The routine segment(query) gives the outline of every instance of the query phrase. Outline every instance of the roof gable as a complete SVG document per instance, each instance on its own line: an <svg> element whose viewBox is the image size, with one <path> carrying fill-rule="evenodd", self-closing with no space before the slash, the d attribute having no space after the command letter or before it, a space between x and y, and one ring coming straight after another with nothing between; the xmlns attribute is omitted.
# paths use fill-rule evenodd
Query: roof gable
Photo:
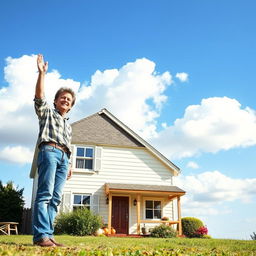
<svg viewBox="0 0 256 256"><path fill-rule="evenodd" d="M83 144L104 145L116 146L137 147L143 147L145 148L173 171L175 176L180 173L180 169L168 159L128 127L118 119L114 116L106 109L102 109L102 110L95 114L76 122L72 124L73 133L72 138L72 143L75 144L79 143Z"/></svg>

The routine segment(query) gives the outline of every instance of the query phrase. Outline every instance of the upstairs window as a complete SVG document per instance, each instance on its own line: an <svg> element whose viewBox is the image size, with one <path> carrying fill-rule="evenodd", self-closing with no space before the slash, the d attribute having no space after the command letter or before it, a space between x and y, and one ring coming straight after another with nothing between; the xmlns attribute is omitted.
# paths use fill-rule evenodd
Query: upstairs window
<svg viewBox="0 0 256 256"><path fill-rule="evenodd" d="M74 194L73 201L73 210L80 209L78 208L83 208L85 207L90 210L91 200L91 196L87 194Z"/></svg>
<svg viewBox="0 0 256 256"><path fill-rule="evenodd" d="M76 154L76 168L81 169L87 169L92 170L93 168L93 161L94 151L92 147L77 147Z"/></svg>
<svg viewBox="0 0 256 256"><path fill-rule="evenodd" d="M162 213L161 201L155 200L146 200L145 203L145 213L146 219L161 219Z"/></svg>

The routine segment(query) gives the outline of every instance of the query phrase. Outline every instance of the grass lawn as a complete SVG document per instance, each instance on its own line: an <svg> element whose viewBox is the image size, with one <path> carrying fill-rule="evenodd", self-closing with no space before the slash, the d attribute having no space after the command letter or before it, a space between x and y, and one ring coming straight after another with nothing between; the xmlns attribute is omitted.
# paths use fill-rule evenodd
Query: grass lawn
<svg viewBox="0 0 256 256"><path fill-rule="evenodd" d="M77 256L96 255L105 255L109 256L116 255L172 255L182 256L189 255L200 256L209 255L214 256L239 255L243 256L245 255L256 256L256 241L213 239L199 239L177 238L137 238L103 237L94 237L90 236L84 237L77 237L64 235L62 236L55 236L56 240L67 245L65 248L42 248L32 245L32 236L20 235L5 236L1 234L0 239L0 255L12 256L19 255L48 255L69 256L73 255Z"/></svg>

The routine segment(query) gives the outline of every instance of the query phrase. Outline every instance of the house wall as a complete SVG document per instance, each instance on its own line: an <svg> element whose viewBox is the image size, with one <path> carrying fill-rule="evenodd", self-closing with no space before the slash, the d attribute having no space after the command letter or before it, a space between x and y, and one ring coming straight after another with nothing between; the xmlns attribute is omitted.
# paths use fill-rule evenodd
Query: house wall
<svg viewBox="0 0 256 256"><path fill-rule="evenodd" d="M33 212L33 208L35 200L37 190L38 182L38 173L36 170L35 176L33 180L32 193L31 204L31 208Z"/></svg>
<svg viewBox="0 0 256 256"><path fill-rule="evenodd" d="M144 149L138 148L127 148L101 147L101 167L99 171L95 172L78 172L74 171L71 179L67 181L64 190L64 198L60 209L63 211L71 210L72 194L78 193L81 194L89 194L93 195L93 205L94 209L99 210L99 214L103 217L104 222L107 223L108 217L108 205L106 204L105 183L124 183L162 185L172 185L172 173L170 169L166 167L163 163ZM137 224L136 207L132 205L136 195L122 194L118 195L129 196L130 200L129 224L130 228L130 233L136 233L136 222ZM172 217L173 213L172 204L166 198L161 198L163 205L163 216L168 216ZM142 197L141 217L144 217L144 206L145 197Z"/></svg>

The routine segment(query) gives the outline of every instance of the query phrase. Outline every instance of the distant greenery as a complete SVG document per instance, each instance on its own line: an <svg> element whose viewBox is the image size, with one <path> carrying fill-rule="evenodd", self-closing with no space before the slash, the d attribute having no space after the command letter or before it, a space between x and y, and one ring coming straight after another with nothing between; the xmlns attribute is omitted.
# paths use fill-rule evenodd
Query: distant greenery
<svg viewBox="0 0 256 256"><path fill-rule="evenodd" d="M24 205L24 201L23 194L24 189L20 189L15 187L12 181L9 182L5 185L2 184L2 181L0 181L0 222L8 222L6 221L13 222L17 222L21 223L23 209Z"/></svg>
<svg viewBox="0 0 256 256"><path fill-rule="evenodd" d="M156 255L189 256L252 256L256 255L256 245L255 241L218 239L182 238L126 238L114 237L74 236L55 236L56 240L67 245L67 248L43 248L32 246L32 236L13 235L11 236L0 236L0 256L31 256L35 255L42 256L85 256L89 255L108 256L122 255L129 256L135 255L150 256Z"/></svg>
<svg viewBox="0 0 256 256"><path fill-rule="evenodd" d="M56 219L55 232L57 234L66 234L80 236L93 235L102 225L102 221L100 216L94 215L91 211L86 208L82 208L71 212L65 213L60 214Z"/></svg>

